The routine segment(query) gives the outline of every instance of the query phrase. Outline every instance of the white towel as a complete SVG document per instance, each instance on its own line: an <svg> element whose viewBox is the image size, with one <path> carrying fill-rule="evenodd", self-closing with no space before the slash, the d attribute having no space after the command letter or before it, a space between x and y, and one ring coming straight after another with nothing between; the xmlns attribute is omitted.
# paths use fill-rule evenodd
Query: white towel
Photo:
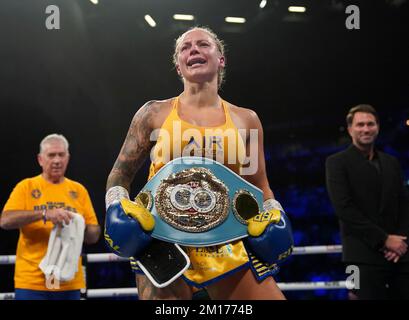
<svg viewBox="0 0 409 320"><path fill-rule="evenodd" d="M48 244L47 253L40 263L39 266L45 275L47 279L52 276L57 280L63 282L72 280L78 270L78 261L81 253L84 235L85 225L84 218L78 214L73 214L74 216L68 225L64 223L62 227L56 225L51 232Z"/></svg>

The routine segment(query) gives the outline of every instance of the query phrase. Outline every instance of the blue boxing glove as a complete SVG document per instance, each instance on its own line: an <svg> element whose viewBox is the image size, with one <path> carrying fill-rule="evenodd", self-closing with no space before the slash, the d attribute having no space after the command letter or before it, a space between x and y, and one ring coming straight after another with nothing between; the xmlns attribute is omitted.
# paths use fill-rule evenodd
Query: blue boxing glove
<svg viewBox="0 0 409 320"><path fill-rule="evenodd" d="M150 234L154 227L155 223L154 218L150 212L145 208L141 202L133 202L129 200L128 190L120 186L116 186L109 189L106 194L106 204L107 210L104 233L104 237L109 248L116 254L122 257L137 257L149 245L152 240Z"/></svg>
<svg viewBox="0 0 409 320"><path fill-rule="evenodd" d="M260 213L252 218L247 220L248 224L248 236L245 241L248 248L257 258L269 264L279 263L291 255L294 244L290 222L279 202L273 199L269 199L264 202L264 211Z"/></svg>

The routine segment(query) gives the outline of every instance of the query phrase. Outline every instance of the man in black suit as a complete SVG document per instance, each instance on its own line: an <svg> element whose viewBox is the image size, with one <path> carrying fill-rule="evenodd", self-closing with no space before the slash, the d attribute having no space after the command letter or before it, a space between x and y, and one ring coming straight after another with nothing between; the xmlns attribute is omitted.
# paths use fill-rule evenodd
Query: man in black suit
<svg viewBox="0 0 409 320"><path fill-rule="evenodd" d="M409 195L403 181L403 177L400 166L396 158L375 149L374 145L379 131L379 119L377 113L371 105L358 105L350 110L347 117L348 132L352 139L352 145L345 150L330 156L326 162L326 179L327 187L335 212L339 219L343 249L343 261L347 264L357 265L359 269L359 289L355 291L359 299L387 299L392 298L409 299L409 258L407 240L409 232Z"/></svg>

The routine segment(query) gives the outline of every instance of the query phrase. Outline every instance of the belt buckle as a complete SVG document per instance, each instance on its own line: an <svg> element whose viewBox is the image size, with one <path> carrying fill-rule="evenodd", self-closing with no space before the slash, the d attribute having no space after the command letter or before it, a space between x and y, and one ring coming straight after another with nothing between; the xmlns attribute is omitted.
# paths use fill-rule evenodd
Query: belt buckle
<svg viewBox="0 0 409 320"><path fill-rule="evenodd" d="M192 167L178 172L171 175L162 181L157 190L155 201L155 205L158 213L161 218L176 229L188 232L200 233L214 228L225 221L229 212L229 199L227 186L221 181L208 169L201 167Z"/></svg>

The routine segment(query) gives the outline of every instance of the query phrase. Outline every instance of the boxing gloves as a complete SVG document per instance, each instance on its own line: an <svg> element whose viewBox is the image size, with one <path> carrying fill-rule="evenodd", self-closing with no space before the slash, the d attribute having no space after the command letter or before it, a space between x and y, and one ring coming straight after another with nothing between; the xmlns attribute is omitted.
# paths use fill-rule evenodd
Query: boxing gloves
<svg viewBox="0 0 409 320"><path fill-rule="evenodd" d="M137 257L149 245L152 240L150 233L153 229L155 224L154 217L139 201L135 202L130 201L128 193L126 189L116 185L108 190L106 196L106 203L107 211L105 225L104 236L107 244L114 253L122 257Z"/></svg>
<svg viewBox="0 0 409 320"><path fill-rule="evenodd" d="M264 204L264 211L261 213L248 220L248 232L249 236L245 239L246 247L259 259L269 264L281 262L290 255L294 244L290 222L280 204L275 199L268 199Z"/></svg>
<svg viewBox="0 0 409 320"><path fill-rule="evenodd" d="M107 212L104 235L107 243L113 252L122 257L139 257L152 241L151 232L156 224L153 216L138 199L134 202L130 201L128 193L123 187L116 186L108 190L106 197ZM264 202L264 211L248 220L248 232L249 236L244 240L247 248L259 259L269 264L281 262L291 254L293 246L293 240L290 222L281 206L276 200L271 199Z"/></svg>

